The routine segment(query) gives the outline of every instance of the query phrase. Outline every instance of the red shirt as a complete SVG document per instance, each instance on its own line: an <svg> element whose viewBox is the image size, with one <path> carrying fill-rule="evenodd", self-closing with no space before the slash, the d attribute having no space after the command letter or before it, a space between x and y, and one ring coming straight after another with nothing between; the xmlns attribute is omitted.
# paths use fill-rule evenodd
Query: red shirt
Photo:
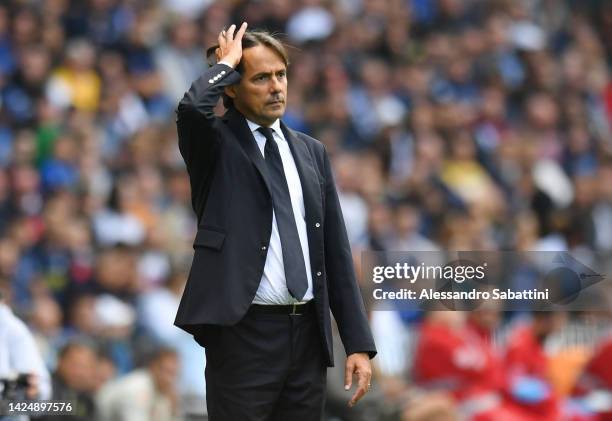
<svg viewBox="0 0 612 421"><path fill-rule="evenodd" d="M520 402L514 399L515 404L533 414L537 414L540 420L557 420L560 415L559 400L548 378L548 358L541 343L538 340L530 326L519 326L511 335L508 342L505 360L506 368L509 378L510 385L521 376L528 376L537 379L549 386L549 394L542 401L535 403Z"/></svg>
<svg viewBox="0 0 612 421"><path fill-rule="evenodd" d="M444 324L432 323L425 321L421 327L420 338L416 351L413 370L416 382L426 387L447 390L460 400L479 394L500 391L503 375L503 369L490 344L473 329L468 327L452 328Z"/></svg>

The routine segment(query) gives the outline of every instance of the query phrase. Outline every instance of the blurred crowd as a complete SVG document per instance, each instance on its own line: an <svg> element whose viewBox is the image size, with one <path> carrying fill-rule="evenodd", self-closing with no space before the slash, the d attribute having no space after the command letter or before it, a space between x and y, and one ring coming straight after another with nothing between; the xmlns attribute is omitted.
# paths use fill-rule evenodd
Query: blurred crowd
<svg viewBox="0 0 612 421"><path fill-rule="evenodd" d="M0 283L14 312L28 324L52 377L54 396L77 396L84 421L97 411L110 420L137 419L135 414L149 411L151 421L204 410L204 354L196 343L172 324L189 268L196 223L191 207L189 181L178 149L174 110L179 99L207 65L204 54L223 27L242 22L277 33L290 47L288 125L322 140L330 154L357 269L361 250L572 250L583 254L612 252L612 3L605 0L92 0L7 0L0 3ZM367 419L418 419L417 406L424 402L441 409L426 420L451 420L470 393L454 393L441 373L424 372L428 364L413 364L427 345L427 323L440 324L452 332L431 335L464 338L470 317L437 315L416 321L385 312L394 322L372 320L383 365L395 356L387 351L405 346L398 339L408 335L415 343L407 361L379 367L381 401L396 400L388 407L361 405ZM517 341L544 348L530 382L519 391L549 387L541 366L548 357L540 333ZM348 415L333 406L346 398L330 384L329 415L356 421L358 409ZM531 416L559 406L542 398ZM407 384L420 384L418 392Z"/></svg>

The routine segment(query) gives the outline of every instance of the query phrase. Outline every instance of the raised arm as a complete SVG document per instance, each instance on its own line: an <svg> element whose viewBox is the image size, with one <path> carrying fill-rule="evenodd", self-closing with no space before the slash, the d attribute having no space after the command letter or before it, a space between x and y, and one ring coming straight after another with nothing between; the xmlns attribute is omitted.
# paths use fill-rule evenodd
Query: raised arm
<svg viewBox="0 0 612 421"><path fill-rule="evenodd" d="M241 75L234 70L242 56L242 38L248 24L243 23L234 38L235 24L226 31L222 31L219 35L219 46L215 51L218 63L207 69L191 86L179 103L177 109L177 126L179 138L179 148L189 171L193 166L193 160L197 157L198 165L207 163L200 161L209 156L217 137L213 125L215 120L214 109L225 87L239 82Z"/></svg>

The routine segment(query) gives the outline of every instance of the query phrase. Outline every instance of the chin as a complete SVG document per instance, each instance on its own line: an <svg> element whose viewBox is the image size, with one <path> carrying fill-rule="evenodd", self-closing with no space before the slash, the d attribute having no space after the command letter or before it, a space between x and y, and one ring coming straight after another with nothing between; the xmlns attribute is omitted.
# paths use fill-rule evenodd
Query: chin
<svg viewBox="0 0 612 421"><path fill-rule="evenodd" d="M284 106L282 109L276 110L269 113L268 114L268 118L272 120L275 120L282 117L284 114L285 110Z"/></svg>

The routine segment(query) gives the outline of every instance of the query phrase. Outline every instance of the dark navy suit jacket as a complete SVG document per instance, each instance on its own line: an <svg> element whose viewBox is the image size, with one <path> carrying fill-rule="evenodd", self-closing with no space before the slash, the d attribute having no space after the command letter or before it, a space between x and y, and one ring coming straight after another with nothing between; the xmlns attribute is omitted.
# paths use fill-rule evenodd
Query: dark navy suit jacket
<svg viewBox="0 0 612 421"><path fill-rule="evenodd" d="M266 165L244 117L236 109L231 109L222 117L216 117L213 111L225 87L240 82L240 74L229 66L218 64L211 67L191 85L177 108L179 147L190 177L193 208L198 218L198 228L194 243L195 252L189 277L174 324L192 334L201 345L206 346L206 327L212 325L233 325L240 321L252 303L262 276L271 234L273 208L268 186ZM281 126L297 167L303 191L315 306L322 346L329 366L333 364L330 308L336 321L347 354L366 351L372 358L376 353L363 302L356 280L350 247L331 169L324 145L307 135L291 130L281 122Z"/></svg>

